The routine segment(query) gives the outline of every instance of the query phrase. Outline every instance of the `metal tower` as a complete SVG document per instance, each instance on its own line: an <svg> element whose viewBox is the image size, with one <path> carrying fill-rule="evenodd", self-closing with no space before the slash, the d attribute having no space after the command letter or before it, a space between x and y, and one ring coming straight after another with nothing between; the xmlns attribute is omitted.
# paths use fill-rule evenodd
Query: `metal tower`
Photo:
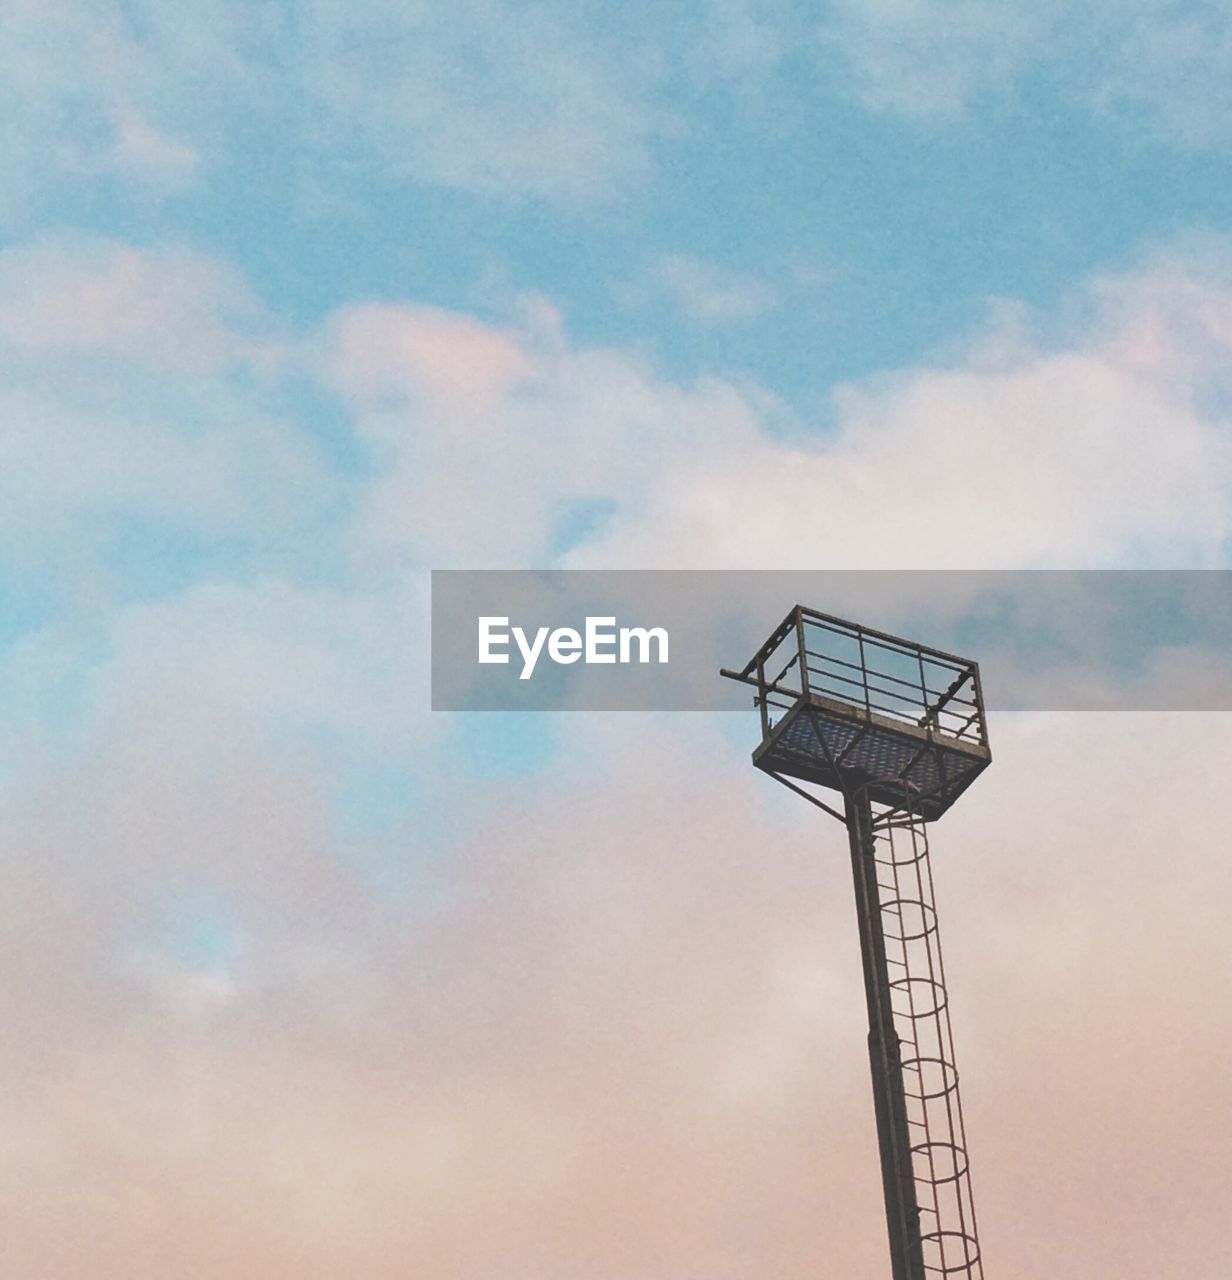
<svg viewBox="0 0 1232 1280"><path fill-rule="evenodd" d="M763 734L752 763L846 825L850 847L869 1022L869 1049L893 1280L921 1280L941 1276L983 1280L933 890L926 823L941 816L990 761L978 667L972 662L797 605L741 671L720 673L755 687ZM819 788L841 793L842 813L815 794Z"/></svg>

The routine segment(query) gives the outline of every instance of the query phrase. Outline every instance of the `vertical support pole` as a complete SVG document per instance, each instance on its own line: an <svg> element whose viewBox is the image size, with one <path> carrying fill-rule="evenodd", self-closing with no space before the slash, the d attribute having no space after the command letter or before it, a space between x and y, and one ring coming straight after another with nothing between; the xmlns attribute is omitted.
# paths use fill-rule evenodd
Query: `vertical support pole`
<svg viewBox="0 0 1232 1280"><path fill-rule="evenodd" d="M876 864L872 809L866 790L859 790L846 797L846 819L852 862L869 1025L869 1052L891 1258L893 1280L925 1280L918 1207L912 1167L911 1144L901 1064L901 1049L894 1022Z"/></svg>
<svg viewBox="0 0 1232 1280"><path fill-rule="evenodd" d="M801 691L806 701L809 694L809 682L808 659L802 608L798 605L794 611L795 617L795 626L800 669Z"/></svg>
<svg viewBox="0 0 1232 1280"><path fill-rule="evenodd" d="M759 660L756 667L758 690L757 703L760 713L763 740L770 734L770 722L768 702L768 692L766 686L764 667L764 661Z"/></svg>
<svg viewBox="0 0 1232 1280"><path fill-rule="evenodd" d="M983 693L978 664L971 662L971 671L973 687L973 700L978 713L980 726L979 739L980 745L987 748L988 744L987 726L985 717Z"/></svg>
<svg viewBox="0 0 1232 1280"><path fill-rule="evenodd" d="M859 651L859 660L865 716L866 720L871 719L871 700L868 680L869 670L866 654L863 630L857 630L857 636Z"/></svg>

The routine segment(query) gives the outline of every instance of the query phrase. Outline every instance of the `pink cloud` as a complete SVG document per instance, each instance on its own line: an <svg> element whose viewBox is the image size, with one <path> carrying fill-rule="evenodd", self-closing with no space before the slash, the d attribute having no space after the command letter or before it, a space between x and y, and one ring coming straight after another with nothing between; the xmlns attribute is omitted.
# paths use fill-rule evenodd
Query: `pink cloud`
<svg viewBox="0 0 1232 1280"><path fill-rule="evenodd" d="M431 408L477 415L492 408L520 382L533 372L533 363L512 335L465 315L434 308L369 304L347 308L334 317L327 368L330 381L342 394L360 404L407 397L422 398Z"/></svg>
<svg viewBox="0 0 1232 1280"><path fill-rule="evenodd" d="M711 727L575 721L575 775L472 795L434 907L366 896L321 833L320 781L249 738L158 768L156 744L138 734L121 769L99 755L6 808L4 842L38 852L20 879L4 871L11 1089L0 1109L8 1136L0 1192L14 1211L6 1248L22 1274L103 1280L150 1271L250 1280L353 1275L475 1280L513 1273L560 1280L878 1273L885 1256L851 895L842 833L730 754ZM1222 1277L1227 1259L1218 1179L1228 1120L1215 1106L1226 1047L1226 1000L1192 976L1225 971L1228 868L1210 859L1221 819L1203 799L1219 780L1221 719L1116 716L1007 719L997 731L998 764L937 832L934 853L981 1223L989 1265L1010 1276ZM219 867L247 940L224 999L183 1001L168 984L116 974L107 945L139 919L161 841L182 866ZM1148 738L1184 771L1147 767L1137 749ZM1144 768L1158 801L1143 801Z"/></svg>
<svg viewBox="0 0 1232 1280"><path fill-rule="evenodd" d="M144 250L105 240L71 239L44 242L5 251L0 257L0 339L18 349L36 352L90 353L197 374L213 373L237 362L262 362L273 354L262 309L241 276L226 264L189 250L172 247Z"/></svg>
<svg viewBox="0 0 1232 1280"><path fill-rule="evenodd" d="M6 1080L0 1198L11 1212L5 1248L15 1274L84 1280L151 1274L250 1280L420 1277L424 1280L675 1280L882 1274L885 1251L849 880L841 833L752 771L715 727L693 718L568 718L554 776L462 789L440 741L424 807L381 851L416 864L415 893L374 895L328 822L328 771L268 728L304 720L380 734L415 708L372 692L422 676L409 608L350 612L345 594L295 593L262 578L248 590L209 588L125 611L73 760L41 765L23 740L0 822ZM910 371L848 395L838 435L819 450L767 438L750 398L717 381L682 390L627 353L562 350L531 362L517 339L474 320L418 309L365 307L338 317L333 375L368 431L388 412L405 442L364 497L363 532L459 555L528 558L561 499L609 493L620 503L611 554L781 562L808 530L807 555L848 558L870 533L854 521L887 487L916 496L881 527L880 554L933 556L964 531L988 557L1073 556L1160 538L1182 493L1186 534L1198 547L1224 527L1218 429L1140 362L1083 340L1062 354L1015 348L981 367ZM937 832L936 869L981 1221L990 1275L1222 1280L1229 1268L1221 1177L1229 1120L1217 1104L1227 1052L1227 936L1221 905L1232 891L1220 810L1227 730L1222 718L1121 716L1019 719L993 727L997 765ZM204 878L234 912L242 944L221 974L205 974L149 945L131 964L164 878ZM956 441L982 505L947 524L951 492L929 483L945 440ZM453 813L448 845L423 858L420 832L446 808ZM248 432L218 441L220 454L253 465ZM458 421L490 412L482 451ZM190 453L151 477L201 472ZM422 581L399 577L391 594L420 598ZM73 331L61 307L41 333ZM95 318L78 341L102 342ZM68 435L55 452L81 461Z"/></svg>

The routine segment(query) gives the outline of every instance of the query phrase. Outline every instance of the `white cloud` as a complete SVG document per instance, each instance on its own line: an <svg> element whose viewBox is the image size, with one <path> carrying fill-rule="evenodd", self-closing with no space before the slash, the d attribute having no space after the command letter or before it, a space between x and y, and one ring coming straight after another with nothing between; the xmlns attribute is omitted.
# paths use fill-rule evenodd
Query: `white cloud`
<svg viewBox="0 0 1232 1280"><path fill-rule="evenodd" d="M335 525L327 557L343 556L360 581L417 566L532 564L552 557L555 522L578 504L602 503L610 514L569 557L578 567L988 567L1214 564L1229 530L1227 354L1232 343L1232 279L1217 241L1160 253L1134 270L1092 282L1047 340L997 318L944 361L838 389L833 430L786 441L763 430L772 400L714 379L675 387L630 351L573 349L543 306L510 327L432 308L386 304L346 307L301 342L298 358L241 281L218 263L179 249L140 252L110 244L37 245L0 256L0 336L12 354L4 397L12 530L8 554L41 541L63 547L76 517L142 511L210 533L289 529L341 490L304 436L279 421L261 387L285 371L312 370L345 400L373 469L353 490L355 505L345 535Z"/></svg>
<svg viewBox="0 0 1232 1280"><path fill-rule="evenodd" d="M152 519L211 539L279 537L318 515L337 492L310 437L282 415L274 378L283 350L276 329L239 274L217 260L176 247L144 250L83 237L66 237L13 248L0 253L0 429L3 559L23 571L43 570L69 592L100 590L98 557L111 520Z"/></svg>
<svg viewBox="0 0 1232 1280"><path fill-rule="evenodd" d="M714 324L753 319L773 308L777 301L775 291L766 283L748 275L723 269L686 254L663 255L654 266L653 274L658 283L675 301L680 310L690 319L703 324Z"/></svg>
<svg viewBox="0 0 1232 1280"><path fill-rule="evenodd" d="M332 0L317 0L304 15L307 48L304 88L322 107L341 137L359 138L396 170L423 181L485 193L525 195L578 200L609 192L646 172L649 141L666 127L664 117L652 106L654 67L642 54L650 49L604 47L588 39L568 9L473 0L443 8L429 4L394 6L368 3L340 6Z"/></svg>
<svg viewBox="0 0 1232 1280"><path fill-rule="evenodd" d="M789 0L706 0L701 7L696 32L682 50L694 79L704 87L716 84L730 88L741 95L745 104L760 104L763 92L791 49L802 37L811 19Z"/></svg>
<svg viewBox="0 0 1232 1280"><path fill-rule="evenodd" d="M315 114L311 132L296 145L344 151L351 163L366 158L407 179L483 193L580 201L610 194L648 172L652 140L674 126L655 101L661 68L652 38L594 39L568 7L472 0L449 7L368 3L253 6L233 0L214 0L189 12L164 0L91 4L78 0L18 0L0 13L0 112L8 122L0 146L9 180L0 196L0 218L20 223L46 199L100 179L119 178L131 193L167 194L191 184L236 140L238 123L282 118L296 101Z"/></svg>
<svg viewBox="0 0 1232 1280"><path fill-rule="evenodd" d="M174 245L141 250L110 240L64 234L0 251L0 341L19 351L114 358L191 375L217 373L237 364L260 365L275 356L271 322L242 276L223 261Z"/></svg>
<svg viewBox="0 0 1232 1280"><path fill-rule="evenodd" d="M710 0L695 13L658 22L615 10L598 27L568 4L470 0L450 6L319 0L300 6L209 0L187 9L164 1L13 0L0 14L0 157L8 177L0 196L0 220L19 226L41 207L102 183L141 203L190 188L228 152L265 144L253 131L299 129L292 145L315 157L322 175L365 165L400 178L488 195L578 203L617 198L652 173L660 144L681 137L719 103L713 93L731 93L745 119L757 114L772 137L787 65L801 47L813 48L824 85L849 94L868 108L927 119L953 119L983 94L1003 94L1042 69L1056 93L1086 108L1144 121L1159 137L1182 146L1220 145L1232 129L1232 48L1220 6L1210 0L1179 12L1157 0L1140 0L1079 15L1052 0L995 4L988 0L833 0L821 19L787 0L753 7L744 0Z"/></svg>
<svg viewBox="0 0 1232 1280"><path fill-rule="evenodd" d="M1097 59L1091 74L1091 96L1097 108L1114 113L1128 112L1145 121L1159 139L1186 147L1222 146L1232 139L1232 29L1225 4L1211 2L1178 6L1155 0L1140 0L1120 8L1120 20L1112 23L1103 43L1105 55Z"/></svg>
<svg viewBox="0 0 1232 1280"><path fill-rule="evenodd" d="M319 552L351 551L352 577L330 589L297 584L294 569L198 587L104 616L84 731L69 761L48 757L34 733L4 744L10 772L0 824L7 1078L0 1194L19 1208L6 1247L22 1272L85 1280L180 1269L189 1253L207 1276L404 1276L409 1258L427 1280L510 1271L564 1279L593 1272L747 1277L814 1270L821 1250L853 1275L882 1265L884 1251L851 908L840 835L815 859L824 828L735 757L718 726L690 717L569 717L558 771L509 786L468 787L422 710L424 564L538 564L559 505L592 496L615 503L611 527L576 555L577 563L781 565L800 563L1125 562L1146 554L1201 560L1228 530L1224 368L1232 297L1212 251L1191 248L1098 283L1052 341L1000 326L940 366L904 370L841 393L838 432L808 448L771 439L751 398L716 380L680 388L628 351L570 348L542 305L515 329L418 306L344 310L302 344L373 449L352 525ZM939 830L937 871L982 1226L1011 1271L1038 1273L1040 1224L1076 1242L1057 1277L1156 1275L1222 1248L1226 1204L1208 1189L1228 1139L1222 1125L1168 1100L1218 1094L1226 1022L1191 975L1226 970L1228 865L1218 864L1223 722L1120 716L995 724L996 766ZM244 483L285 473L254 454L251 419L123 436L133 396L154 376L131 335L117 341L49 305L21 272L0 314L33 316L20 372L91 343L109 386L137 379L111 418L87 397L72 430L15 443L20 490L69 513L108 502L177 504L230 528ZM451 822L435 861L421 856L416 896L375 895L329 822L330 771L302 730L357 734L410 768L431 754L425 798L382 852L407 859L428 824ZM171 885L203 880L233 916L243 947L212 985L143 949L144 970L125 963ZM215 391L245 330L198 341L192 304L176 305L166 375L178 383L189 366ZM1162 1156L1136 1172L1153 1205L1188 1220L1184 1242L1140 1230L1140 1205L1105 1180L1145 1140ZM104 254L100 279L138 317L165 293L150 261L120 279ZM19 683L53 679L63 653L53 630L19 652ZM40 383L22 392L66 417L65 390ZM1109 1044L1133 1059L1131 1072L1109 1069Z"/></svg>
<svg viewBox="0 0 1232 1280"><path fill-rule="evenodd" d="M475 387L506 390L461 418L410 394L360 408L359 427L382 447L385 464L362 513L363 546L408 552L431 563L513 565L543 560L553 518L565 504L598 500L612 504L612 514L594 540L570 553L577 567L844 567L1203 566L1216 563L1232 525L1226 362L1232 339L1232 290L1219 271L1220 251L1210 244L1175 251L1084 290L1052 339L1039 338L997 316L947 360L837 389L834 430L807 443L774 440L761 429L766 408L750 394L713 379L686 388L666 384L630 353L540 346L496 329L466 345L499 354L496 381L476 377ZM460 320L393 308L366 313L366 340L348 356L345 343L334 350L335 379L360 378L372 353L395 351L410 324L458 331Z"/></svg>
<svg viewBox="0 0 1232 1280"><path fill-rule="evenodd" d="M382 463L358 512L353 550L361 563L404 557L433 567L530 564L548 556L553 519L574 502L612 500L631 517L655 472L682 464L707 442L755 440L758 417L733 389L714 380L686 390L662 382L642 358L619 350L574 350L563 344L551 315L530 316L527 327L515 333L465 317L423 308L389 307L343 313L314 340L331 383L354 398L356 428L373 446ZM450 360L427 375L421 356L451 344Z"/></svg>
<svg viewBox="0 0 1232 1280"><path fill-rule="evenodd" d="M1232 135L1232 39L1224 6L1213 0L1177 7L1161 0L1095 5L1080 12L1052 1L994 3L989 0L835 0L819 30L828 73L834 56L846 77L847 90L866 107L924 119L953 119L982 97L1010 93L1034 71L1042 70L1055 82L1053 90L1081 108L1142 123L1164 142L1186 147L1224 145Z"/></svg>
<svg viewBox="0 0 1232 1280"><path fill-rule="evenodd" d="M576 552L578 566L745 567L944 567L1209 566L1217 562L1232 527L1232 441L1228 428L1230 398L1216 393L1232 344L1232 292L1218 276L1218 256L1204 253L1149 264L1140 271L1097 282L1065 341L1049 343L1000 329L975 336L968 350L944 365L907 370L836 391L837 429L814 447L782 445L763 438L726 448L721 432L685 464L657 468L640 495L636 513L610 522L600 544Z"/></svg>
<svg viewBox="0 0 1232 1280"><path fill-rule="evenodd" d="M195 146L177 132L178 123L165 123L151 89L182 73L185 68L161 63L157 53L135 40L121 5L106 0L101 4L84 4L76 0L15 0L0 11L0 113L7 125L0 133L0 157L7 177L0 194L0 222L22 220L43 196L81 177L118 176L140 188L164 194L193 180L200 160Z"/></svg>
<svg viewBox="0 0 1232 1280"><path fill-rule="evenodd" d="M851 76L851 90L862 104L875 110L890 110L917 117L952 117L963 111L974 96L985 90L1001 90L1038 52L1048 8L983 0L839 0L831 6L819 33L824 51L838 54Z"/></svg>

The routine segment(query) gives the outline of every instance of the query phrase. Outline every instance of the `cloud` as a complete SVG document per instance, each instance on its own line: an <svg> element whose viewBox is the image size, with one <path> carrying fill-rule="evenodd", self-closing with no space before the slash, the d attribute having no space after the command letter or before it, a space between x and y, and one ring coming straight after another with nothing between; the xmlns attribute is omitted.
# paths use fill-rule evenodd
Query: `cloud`
<svg viewBox="0 0 1232 1280"><path fill-rule="evenodd" d="M326 376L332 386L360 408L411 397L421 399L431 409L477 415L494 407L532 371L531 359L519 348L517 337L485 325L470 317L434 308L363 305L345 308L330 319Z"/></svg>
<svg viewBox="0 0 1232 1280"><path fill-rule="evenodd" d="M319 156L342 155L410 180L491 195L583 202L610 195L649 172L651 144L672 125L655 100L658 76L650 40L604 41L591 38L567 7L468 0L445 13L430 5L339 4L325 0L302 6L267 5L258 13L238 0L213 0L189 13L165 0L84 4L77 0L17 1L0 16L0 108L10 122L0 146L9 180L0 203L0 218L20 226L48 203L89 186L116 184L130 197L164 196L194 185L224 154L248 147L254 127L285 129L288 117L311 111L315 124L296 140Z"/></svg>
<svg viewBox="0 0 1232 1280"><path fill-rule="evenodd" d="M325 1274L349 1265L392 1276L413 1256L423 1275L483 1274L498 1262L560 1274L606 1255L613 1266L686 1265L698 1255L739 1276L746 1261L724 1258L723 1205L731 1194L757 1199L750 1177L767 1156L763 1125L785 1138L787 1164L819 1190L808 1142L793 1133L783 1102L797 1089L820 1098L813 1053L821 1026L859 1024L856 993L835 994L799 893L738 858L718 857L700 929L679 929L691 908L686 859L671 874L654 870L653 817L626 859L615 791L579 834L558 809L536 857L526 860L519 835L499 853L482 833L500 802L519 833L517 797L486 796L448 871L453 903L446 915L417 922L359 894L341 871L322 863L319 799L312 780L242 738L186 755L157 752L149 735L135 735L124 757L109 765L104 748L89 762L79 808L56 815L49 791L6 810L6 844L39 847L38 874L20 895L19 953L45 956L8 1012L10 1025L37 1031L14 1076L42 1124L14 1124L15 1144L40 1173L21 1193L26 1227L11 1256L48 1262L59 1275L121 1275L138 1251L171 1263L191 1253L208 1270L229 1261L231 1275ZM161 849L163 870L209 866L235 912L246 945L224 1001L184 1003L168 980L116 975L107 953L148 912ZM780 1197L768 1220L728 1244L784 1252L805 1235L794 1196ZM742 923L749 950L716 967L712 940ZM66 926L57 954L33 946L39 926ZM661 1212L658 1179L678 1184L671 1213ZM228 804L205 824L192 815L222 793ZM610 1204L644 1230L619 1233ZM93 866L73 875L87 837ZM62 1227L53 1238L44 1231L56 1203ZM250 1219L241 1207L252 1196L265 1207ZM811 884L812 867L799 858L795 874ZM699 791L679 798L692 809L705 802ZM594 1089L607 1093L607 1108L593 1108ZM160 783L147 804L140 781ZM706 1176L696 1162L718 1156Z"/></svg>
<svg viewBox="0 0 1232 1280"><path fill-rule="evenodd" d="M339 477L327 475L314 437L288 420L277 379L282 338L240 275L219 260L175 246L143 249L82 236L38 240L0 253L0 444L5 458L2 513L3 562L22 573L42 572L70 592L104 590L102 559L126 523L153 521L139 533L148 542L161 527L214 541L277 537L322 516L337 496Z"/></svg>
<svg viewBox="0 0 1232 1280"><path fill-rule="evenodd" d="M1012 94L1034 75L1067 106L1145 126L1170 145L1222 146L1229 132L1230 51L1219 6L1209 1L1178 12L1156 0L1142 0L1077 16L1055 3L917 0L835 0L819 20L802 5L715 0L667 20L614 11L595 24L566 4L469 0L449 7L328 1L260 6L220 0L185 8L162 1L15 0L0 14L0 109L9 123L0 144L8 180L0 197L0 221L20 229L48 208L77 209L87 190L146 214L162 199L197 189L231 162L263 166L280 145L313 158L305 191L337 199L343 175L426 184L504 200L549 202L575 210L613 203L653 178L663 146L708 133L716 111L778 131L784 93L798 106L797 51L811 48L823 85L875 111L934 121L954 120L983 96Z"/></svg>
<svg viewBox="0 0 1232 1280"><path fill-rule="evenodd" d="M1006 5L984 0L962 0L958 4L937 0L840 0L831 6L820 30L821 47L828 54L837 54L849 74L851 93L866 107L921 118L953 118L962 112L977 94L1001 90L1036 56L1047 29L1048 6Z"/></svg>
<svg viewBox="0 0 1232 1280"><path fill-rule="evenodd" d="M702 85L720 84L755 98L766 86L792 45L800 36L799 25L807 21L788 0L706 0L701 7L696 35L682 51L688 61L692 75Z"/></svg>
<svg viewBox="0 0 1232 1280"><path fill-rule="evenodd" d="M184 69L159 63L157 52L144 47L135 37L119 4L84 5L71 0L16 0L0 14L0 111L8 123L0 139L0 151L7 177L0 199L0 222L23 222L42 199L81 180L118 177L138 188L165 195L193 181L200 161L197 148L170 123L159 118L163 113L150 88Z"/></svg>
<svg viewBox="0 0 1232 1280"><path fill-rule="evenodd" d="M836 57L845 77L845 90L866 107L924 120L953 120L982 98L1012 94L1033 75L1047 75L1055 92L1083 111L1145 124L1161 142L1187 148L1221 146L1232 136L1232 44L1223 7L1211 0L1179 7L1154 0L1094 7L1081 14L1058 4L991 3L987 0L941 3L936 0L837 0L819 28L824 59Z"/></svg>
<svg viewBox="0 0 1232 1280"><path fill-rule="evenodd" d="M562 342L550 316L535 318L517 334L463 317L405 307L364 310L362 343L354 343L356 315L350 312L317 336L332 383L356 397L355 426L381 459L354 524L353 553L364 562L408 556L419 565L528 564L548 554L557 518L580 503L614 501L630 510L651 471L685 459L702 441L754 439L758 429L757 416L733 389L715 381L688 390L662 382L642 358L617 349L574 350ZM450 342L450 361L427 376L420 356ZM408 355L408 341L420 355Z"/></svg>
<svg viewBox="0 0 1232 1280"><path fill-rule="evenodd" d="M858 1274L885 1256L854 927L842 833L751 771L710 727L625 716L569 731L580 762L561 776L475 794L438 873L445 889L432 913L368 895L329 849L318 776L248 737L170 756L129 720L126 752L109 762L110 734L69 778L49 779L5 807L4 846L39 854L5 875L4 912L20 981L8 987L5 1196L20 1206L7 1245L18 1266L99 1280L192 1259L202 1276L402 1275L409 1259L427 1280L523 1271L546 1277L806 1274L824 1259ZM1213 1279L1223 1264L1223 1201L1206 1189L1226 1140L1218 1117L1175 1100L1217 1095L1225 1035L1217 994L1193 992L1192 974L1226 968L1226 869L1214 864L1221 720L1123 716L1006 718L996 728L997 765L936 833L934 856L985 1251L1013 1275L1038 1270L1040 1232L1072 1241L1050 1264L1060 1280L1088 1276L1103 1266L1143 1278L1178 1263ZM244 939L221 999L184 999L173 975L115 969L116 943L147 923L157 868L211 870ZM1137 1170L1132 1194L1108 1175L1145 1142L1158 1154ZM1186 1218L1180 1239L1140 1223L1144 1199L1164 1218ZM1139 749L1147 740L1186 767L1160 770ZM1142 777L1150 776L1159 804L1142 803Z"/></svg>
<svg viewBox="0 0 1232 1280"><path fill-rule="evenodd" d="M835 391L836 426L830 437L808 445L735 439L729 447L720 429L686 465L659 467L630 519L608 521L603 538L570 558L579 567L932 567L969 568L1114 566L1150 562L1162 568L1215 565L1230 530L1226 366L1232 298L1216 251L1175 254L1092 285L1063 334L1046 340L996 319L944 362L870 379Z"/></svg>
<svg viewBox="0 0 1232 1280"><path fill-rule="evenodd" d="M446 11L430 5L395 8L370 2L341 7L329 0L317 0L306 12L305 91L320 104L339 136L357 139L396 171L425 182L481 193L582 201L610 193L647 173L650 141L666 127L665 118L653 104L655 74L648 47L607 46L590 39L562 7L469 0Z"/></svg>
<svg viewBox="0 0 1232 1280"><path fill-rule="evenodd" d="M1091 97L1098 110L1145 120L1158 140L1188 148L1225 146L1232 136L1232 36L1224 6L1212 2L1177 7L1152 0L1141 0L1122 11L1123 22L1109 33L1106 58L1100 58L1091 77Z"/></svg>
<svg viewBox="0 0 1232 1280"><path fill-rule="evenodd" d="M269 319L243 277L226 263L182 247L165 246L142 251L115 241L81 236L59 236L0 251L0 341L20 351L108 357L190 374L214 374L239 363L254 364L271 355Z"/></svg>
<svg viewBox="0 0 1232 1280"><path fill-rule="evenodd" d="M1232 283L1219 242L1205 240L1154 254L1127 271L1089 281L1056 317L1035 317L1008 305L935 362L836 388L829 431L772 436L764 426L780 409L766 393L712 379L676 387L627 349L573 349L552 320L510 329L443 312L392 306L347 310L314 338L331 382L352 400L357 430L379 451L380 462L353 527L355 555L447 566L537 563L552 554L552 529L579 504L601 504L606 518L567 554L574 567L956 568L1206 566L1217 563L1230 528L1227 356L1232 338Z"/></svg>
<svg viewBox="0 0 1232 1280"><path fill-rule="evenodd" d="M453 722L422 713L427 564L542 564L556 513L585 498L611 502L611 515L573 555L577 564L938 563L1128 562L1147 555L1203 562L1227 533L1224 387L1230 297L1214 250L1188 247L1093 284L1044 335L1001 318L938 361L844 389L832 433L786 442L765 432L765 400L715 379L676 386L635 352L571 346L544 305L513 326L413 305L357 306L326 320L270 378L317 368L369 451L344 516L315 527L311 555L109 608L30 637L2 657L10 688L43 687L29 716L4 723L0 861L6 1080L0 1195L15 1208L7 1253L22 1274L102 1280L149 1270L201 1276L436 1278L749 1276L876 1272L885 1253L852 908L841 834L748 768L749 731L691 716L567 717L548 768L509 784L469 776ZM992 727L996 764L937 830L936 873L985 1250L1011 1274L1224 1275L1223 1117L1175 1101L1218 1096L1227 1017L1192 974L1225 972L1228 868L1220 863L1221 717L1004 717ZM136 315L168 315L169 348L144 360L141 338L64 316L56 271L15 273L6 293L18 390L48 429L7 437L23 519L45 541L84 510L150 506L224 534L244 512L262 546L294 542L320 491L293 478L304 441L288 431L267 459L242 326L213 331L216 305L161 312L166 261L108 251L64 268L76 291L97 286ZM420 783L418 804L374 837L340 834L330 807L337 774L326 742L371 752ZM166 943L168 903L196 893L218 905L234 943L206 965ZM84 665L70 751L54 751L47 707L70 660ZM198 417L133 412L150 387L201 386ZM406 873L378 891L369 868L383 858ZM1108 1177L1147 1148L1132 1187ZM1040 1239L1071 1242L1043 1260Z"/></svg>
<svg viewBox="0 0 1232 1280"><path fill-rule="evenodd" d="M775 291L768 285L752 277L712 266L689 255L671 254L658 259L653 273L659 285L673 298L680 309L689 319L702 324L717 324L753 319L772 309L776 302Z"/></svg>

